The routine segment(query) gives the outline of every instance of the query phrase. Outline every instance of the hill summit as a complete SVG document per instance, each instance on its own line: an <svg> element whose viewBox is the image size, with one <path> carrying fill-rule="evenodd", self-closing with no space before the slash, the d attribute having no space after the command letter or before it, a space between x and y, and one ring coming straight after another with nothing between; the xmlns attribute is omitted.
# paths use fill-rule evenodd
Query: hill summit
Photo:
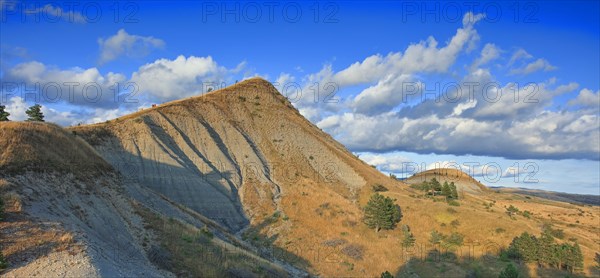
<svg viewBox="0 0 600 278"><path fill-rule="evenodd" d="M447 182L449 183L454 182L460 194L461 193L480 194L488 191L489 189L483 184L476 180L468 174L460 170L451 168L437 168L417 173L402 181L409 184L419 184L434 178L441 183Z"/></svg>

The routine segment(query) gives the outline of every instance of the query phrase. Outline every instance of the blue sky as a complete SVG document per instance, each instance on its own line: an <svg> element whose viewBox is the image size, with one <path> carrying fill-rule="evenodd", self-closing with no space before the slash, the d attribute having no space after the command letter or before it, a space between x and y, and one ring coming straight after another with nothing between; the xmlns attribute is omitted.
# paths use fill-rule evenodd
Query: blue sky
<svg viewBox="0 0 600 278"><path fill-rule="evenodd" d="M0 76L2 84L0 103L7 106L13 120L24 120L24 107L37 101L43 104L48 120L64 125L104 121L158 103L204 93L208 84L227 84L254 76L261 76L275 83L285 95L296 96L290 88L301 88L302 95L293 102L303 115L384 172L403 174L402 163L409 162L431 166L437 162L477 162L481 165L496 163L501 166L502 178L488 182L492 185L517 186L600 195L600 99L600 4L596 1L510 2L462 2L364 1L342 2L217 2L151 1L147 2L39 1L0 0ZM516 162L521 168L529 163L537 164L539 181L526 183L508 174ZM76 84L70 99L65 83ZM475 84L472 98L466 97L470 84ZM92 83L87 89L87 99L82 96L83 86ZM443 97L455 96L459 91L461 96L452 101ZM321 93L315 102L314 91L317 87ZM327 97L333 88L335 103ZM531 168L519 171L523 177ZM23 88L34 90L24 95Z"/></svg>

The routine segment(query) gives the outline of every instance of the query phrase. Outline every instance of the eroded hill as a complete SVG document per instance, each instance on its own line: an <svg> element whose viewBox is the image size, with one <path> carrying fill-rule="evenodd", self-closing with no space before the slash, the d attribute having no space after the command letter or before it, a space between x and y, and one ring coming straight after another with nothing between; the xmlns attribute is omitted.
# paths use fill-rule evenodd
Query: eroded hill
<svg viewBox="0 0 600 278"><path fill-rule="evenodd" d="M499 259L499 251L524 231L538 235L547 226L564 231L560 242L579 242L585 257L583 274L596 275L593 259L599 245L599 207L584 206L489 190L464 173L447 173L462 191L456 204L451 205L441 196L431 196L404 183L388 177L361 161L328 135L302 117L294 107L266 81L255 78L204 95L164 104L104 123L59 130L62 137L82 143L87 157L65 157L63 164L71 166L48 170L32 167L32 171L8 173L4 179L8 191L31 199L23 199L24 211L29 215L71 225L65 232L84 231L74 239L95 250L106 241L111 245L99 249L106 253L124 240L140 261L139 274L184 276L202 272L214 276L298 276L307 273L328 277L337 276L374 277L387 270L401 277L461 277L469 275L495 276L508 263ZM396 229L377 232L363 224L363 208L374 191L375 184L380 194L393 198L401 207L403 216ZM427 256L436 248L429 243L433 231L454 239L460 238L462 243L447 252L455 256L432 259ZM90 265L100 274L130 275L118 259L99 265L90 254ZM206 254L224 247L246 257L251 263L235 264L239 257L226 260L212 252L206 266L193 259ZM519 269L530 276L563 277L567 272L520 264ZM98 236L96 230L108 233L103 223L84 220L102 212L109 221L110 235L125 235L121 242ZM45 161L19 161L19 149L0 157L9 157L3 167L14 165L51 165ZM408 226L416 241L414 246L405 247L403 225ZM506 208L511 205L528 214L507 214ZM92 177L76 176L82 169L92 169ZM421 178L429 179L432 174L443 183L439 173L424 173ZM5 150L25 139L10 139ZM73 215L62 219L52 215L56 212ZM58 138L49 138L47 146Z"/></svg>
<svg viewBox="0 0 600 278"><path fill-rule="evenodd" d="M2 272L8 277L28 277L32 276L55 277L123 277L198 276L204 274L215 276L284 276L302 274L294 268L276 263L256 254L254 249L238 240L217 224L201 215L190 212L168 199L120 175L90 146L73 133L51 124L30 122L24 123L0 122L0 197L4 203L0 225L1 252L9 267ZM188 256L204 258L202 262L182 258L183 252ZM230 267L235 262L235 267Z"/></svg>

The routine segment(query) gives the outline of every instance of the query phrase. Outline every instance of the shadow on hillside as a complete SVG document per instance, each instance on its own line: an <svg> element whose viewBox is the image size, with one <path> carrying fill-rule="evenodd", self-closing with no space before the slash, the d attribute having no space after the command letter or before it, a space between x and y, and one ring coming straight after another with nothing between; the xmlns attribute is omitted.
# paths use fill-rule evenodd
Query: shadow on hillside
<svg viewBox="0 0 600 278"><path fill-rule="evenodd" d="M158 124L149 117L143 117L151 132L151 138L160 149L160 154L168 155L167 159L176 162L172 164L163 163L142 157L142 149L146 154L149 150L143 150L144 146L139 146L137 141L111 141L113 147L108 151L101 152L104 157L114 168L118 170L126 182L134 182L151 189L184 206L213 220L234 232L238 231L247 226L249 221L245 214L235 185L231 180L239 177L239 173L235 176L218 162L214 163L201 152L196 147L185 134L168 119L169 125L178 132L177 140L184 140L183 147ZM134 146L134 153L125 151L124 143ZM79 134L85 139L94 138L94 134ZM204 165L203 170L196 165ZM187 154L183 148L187 148Z"/></svg>
<svg viewBox="0 0 600 278"><path fill-rule="evenodd" d="M266 258L285 262L307 272L311 266L310 262L305 259L274 244L279 238L279 234L276 234L269 236L264 235L265 229L279 221L283 221L278 217L271 216L266 218L265 220L256 225L250 226L243 236L246 241L250 242L253 246L257 248L260 255ZM292 249L295 246L291 246Z"/></svg>
<svg viewBox="0 0 600 278"><path fill-rule="evenodd" d="M152 150L144 149L140 142L133 139L123 139L119 141L112 139L106 139L102 141L112 140L110 150L104 149L101 153L122 175L126 182L137 183L163 195L170 200L180 204L226 227L230 232L234 233L246 228L259 231L273 223L268 220L249 228L250 223L244 212L236 184L242 183L240 171L263 171L260 167L249 169L241 169L237 166L230 170L225 170L221 162L212 160L172 121L161 113L162 119L160 123L148 116L144 116L140 119L148 126L150 133L151 147L157 146L160 150L157 154L164 155L169 157L147 159L141 154L152 155ZM261 237L261 244L255 246L263 257L286 262L302 269L307 269L311 266L308 261L282 248L273 245L279 235L274 235L270 237ZM232 155L223 142L218 133L203 123L201 119L197 119L208 131L210 138L215 141L220 152L224 154L226 159L233 160ZM89 137L94 137L93 133L79 133L85 140ZM157 162L157 160L167 161L171 160L175 162L171 164ZM132 152L127 152L124 143L131 147ZM102 149L101 142L97 142L96 147ZM172 130L167 134L166 129Z"/></svg>
<svg viewBox="0 0 600 278"><path fill-rule="evenodd" d="M413 256L406 260L404 264L394 272L394 277L465 277L469 278L482 277L497 277L504 270L507 265L511 264L515 266L522 277L530 277L533 275L529 267L535 264L528 265L522 262L511 260L502 260L498 257L493 255L469 256L459 256L456 252L444 250L441 251L432 249L422 254L412 254ZM573 274L566 270L560 270L555 268L536 266L534 270L536 277L585 277L580 273ZM468 248L466 245L462 247Z"/></svg>
<svg viewBox="0 0 600 278"><path fill-rule="evenodd" d="M25 266L31 262L45 257L53 252L65 250L66 251L74 251L72 243L64 240L61 233L57 232L56 227L52 225L47 225L29 217L19 212L5 211L0 222L0 240L1 250L10 269L16 269Z"/></svg>

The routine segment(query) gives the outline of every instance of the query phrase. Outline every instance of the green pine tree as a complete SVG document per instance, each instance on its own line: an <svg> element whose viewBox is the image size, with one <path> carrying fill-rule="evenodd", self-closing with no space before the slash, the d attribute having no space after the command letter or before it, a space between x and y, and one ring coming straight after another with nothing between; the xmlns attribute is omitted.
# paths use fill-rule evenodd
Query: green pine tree
<svg viewBox="0 0 600 278"><path fill-rule="evenodd" d="M5 111L5 107L4 105L0 105L0 121L9 121L8 116L10 116L10 113L9 113Z"/></svg>
<svg viewBox="0 0 600 278"><path fill-rule="evenodd" d="M548 231L544 231L540 237L538 243L538 262L540 263L547 264L553 266L558 266L560 257L558 256L554 238Z"/></svg>
<svg viewBox="0 0 600 278"><path fill-rule="evenodd" d="M446 196L447 198L450 197L451 199L452 192L448 183L446 182L448 181L445 181L442 187L442 195Z"/></svg>
<svg viewBox="0 0 600 278"><path fill-rule="evenodd" d="M415 245L416 240L414 236L410 230L410 227L407 225L403 225L402 227L403 235L402 246L405 247L411 247Z"/></svg>
<svg viewBox="0 0 600 278"><path fill-rule="evenodd" d="M444 239L444 235L436 230L434 230L430 233L430 237L429 241L432 245L436 246L435 245L441 244L441 243Z"/></svg>
<svg viewBox="0 0 600 278"><path fill-rule="evenodd" d="M508 249L509 256L516 259L522 260L526 262L532 262L538 260L539 254L538 247L539 243L536 237L525 232L519 236L514 238Z"/></svg>
<svg viewBox="0 0 600 278"><path fill-rule="evenodd" d="M30 107L26 112L26 113L28 116L28 117L27 121L35 121L44 122L44 116L42 112L41 111L41 107L39 104L35 104L35 105Z"/></svg>
<svg viewBox="0 0 600 278"><path fill-rule="evenodd" d="M506 266L504 270L500 273L499 278L516 278L520 277L518 271L512 263Z"/></svg>
<svg viewBox="0 0 600 278"><path fill-rule="evenodd" d="M453 197L451 198L458 199L458 195L456 186L453 181L452 183L451 181L450 185L449 185L452 192L451 196Z"/></svg>
<svg viewBox="0 0 600 278"><path fill-rule="evenodd" d="M566 251L563 255L563 262L567 269L572 273L576 270L579 269L583 268L583 255L580 247L578 243L576 243L573 245L565 244L568 246L564 248Z"/></svg>
<svg viewBox="0 0 600 278"><path fill-rule="evenodd" d="M364 222L368 227L373 228L377 232L381 229L390 229L394 228L397 222L399 222L402 216L401 211L399 206L394 203L395 199L392 199L376 193L370 196L371 197L367 205L364 209Z"/></svg>
<svg viewBox="0 0 600 278"><path fill-rule="evenodd" d="M437 178L432 178L430 184L431 188L435 191L441 191L442 189L442 187L440 183L435 179Z"/></svg>

